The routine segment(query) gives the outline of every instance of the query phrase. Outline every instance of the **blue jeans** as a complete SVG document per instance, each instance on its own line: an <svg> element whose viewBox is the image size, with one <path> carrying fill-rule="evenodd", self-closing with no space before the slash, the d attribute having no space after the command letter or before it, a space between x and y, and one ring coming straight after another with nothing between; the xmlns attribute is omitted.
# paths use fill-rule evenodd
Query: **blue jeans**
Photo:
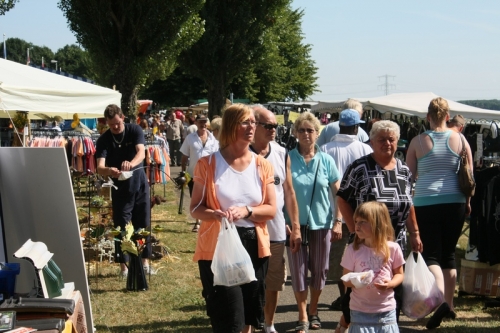
<svg viewBox="0 0 500 333"><path fill-rule="evenodd" d="M351 323L349 327L349 333L399 333L399 329L396 320L396 313L395 309L386 312L374 313L365 313L359 311L351 310Z"/></svg>

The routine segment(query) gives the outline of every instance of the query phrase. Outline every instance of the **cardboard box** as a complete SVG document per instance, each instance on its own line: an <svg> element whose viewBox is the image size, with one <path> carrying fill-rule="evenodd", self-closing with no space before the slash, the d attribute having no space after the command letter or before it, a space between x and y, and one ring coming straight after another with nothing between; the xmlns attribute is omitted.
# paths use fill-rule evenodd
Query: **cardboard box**
<svg viewBox="0 0 500 333"><path fill-rule="evenodd" d="M469 294L474 294L479 295L500 297L500 264L490 266L489 264L461 259L461 266L459 282L459 290Z"/></svg>

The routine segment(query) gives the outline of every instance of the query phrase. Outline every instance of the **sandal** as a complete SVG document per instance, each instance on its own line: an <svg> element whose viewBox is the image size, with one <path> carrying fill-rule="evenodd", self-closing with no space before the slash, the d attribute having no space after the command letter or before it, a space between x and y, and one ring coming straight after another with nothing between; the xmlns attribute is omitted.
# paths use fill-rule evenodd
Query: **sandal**
<svg viewBox="0 0 500 333"><path fill-rule="evenodd" d="M339 322L335 330L335 333L344 333L347 329L347 327L342 326Z"/></svg>
<svg viewBox="0 0 500 333"><path fill-rule="evenodd" d="M321 329L321 323L320 319L318 315L309 315L308 318L310 325L309 329L310 328L312 330L317 330Z"/></svg>
<svg viewBox="0 0 500 333"><path fill-rule="evenodd" d="M304 332L304 333L308 333L309 325L309 323L304 321L299 321L298 320L297 325L295 328L295 333Z"/></svg>

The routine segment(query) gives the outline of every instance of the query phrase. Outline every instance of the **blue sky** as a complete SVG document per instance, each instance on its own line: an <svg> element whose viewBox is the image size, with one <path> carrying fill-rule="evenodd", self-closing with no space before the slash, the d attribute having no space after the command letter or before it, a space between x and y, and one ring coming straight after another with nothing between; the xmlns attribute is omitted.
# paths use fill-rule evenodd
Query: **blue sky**
<svg viewBox="0 0 500 333"><path fill-rule="evenodd" d="M350 97L372 97L385 95L385 75L388 75L389 93L419 92L429 91L453 100L478 99L500 99L500 1L486 0L424 0L414 1L378 0L294 0L293 7L304 9L303 28L305 42L312 45L311 55L318 68L319 92L312 96L311 100L338 100ZM0 34L20 38L37 45L46 45L54 51L68 44L76 43L76 39L69 29L65 18L57 6L57 0L20 0L13 9L0 18Z"/></svg>

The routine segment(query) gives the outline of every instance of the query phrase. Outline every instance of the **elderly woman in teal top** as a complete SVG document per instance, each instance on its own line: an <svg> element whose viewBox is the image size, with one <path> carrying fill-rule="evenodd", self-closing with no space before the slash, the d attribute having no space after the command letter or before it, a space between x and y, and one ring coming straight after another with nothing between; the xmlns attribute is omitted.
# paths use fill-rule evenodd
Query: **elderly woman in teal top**
<svg viewBox="0 0 500 333"><path fill-rule="evenodd" d="M341 218L336 205L330 201L329 191L334 199L339 186L340 175L332 157L322 152L316 144L320 127L320 121L310 112L303 112L294 123L294 133L298 140L298 144L296 148L290 151L291 170L294 188L299 206L300 225L309 225L308 245L302 245L298 253L292 253L289 247L287 251L292 279L292 285L297 303L299 312L297 332L305 332L308 328L315 329L321 329L321 324L318 314L318 303L321 292L324 287L329 266L330 241L341 239ZM308 293L307 284L308 267L311 272L309 287L311 294L308 314L306 311Z"/></svg>
<svg viewBox="0 0 500 333"><path fill-rule="evenodd" d="M434 313L426 325L429 330L439 326L444 317L455 319L456 315L453 309L453 299L456 281L455 248L461 233L465 218L470 212L470 197L466 197L459 188L457 172L459 167L459 155L465 145L468 157L469 165L472 165L472 154L468 143L460 134L448 129L446 123L450 118L448 102L444 99L439 97L432 100L428 108L427 119L430 123L430 130L417 136L411 141L407 154L406 162L416 179L415 191L413 201L418 222L421 240L424 246L422 254L430 270L435 277L439 289L443 292L445 301Z"/></svg>

